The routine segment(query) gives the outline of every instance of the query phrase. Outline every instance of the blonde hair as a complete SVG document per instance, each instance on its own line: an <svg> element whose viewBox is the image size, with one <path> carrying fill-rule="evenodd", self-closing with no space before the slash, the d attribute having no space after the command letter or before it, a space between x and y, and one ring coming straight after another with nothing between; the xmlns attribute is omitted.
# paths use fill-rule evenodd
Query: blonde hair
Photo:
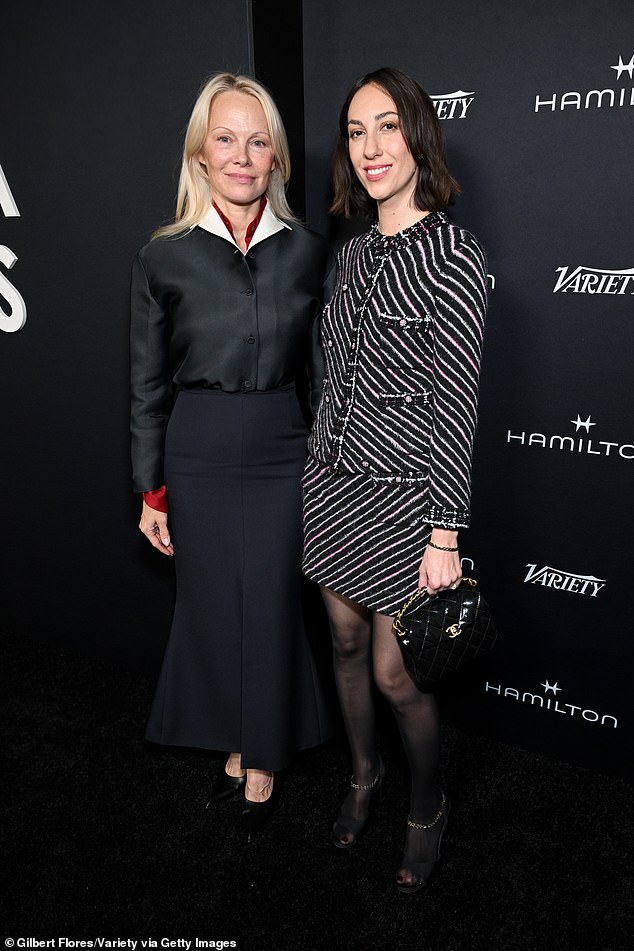
<svg viewBox="0 0 634 951"><path fill-rule="evenodd" d="M261 105L265 115L271 140L275 166L270 175L266 195L272 210L279 218L288 221L297 221L287 202L285 188L290 176L291 168L287 136L278 110L268 90L257 81L247 76L224 72L214 76L203 86L192 111L186 131L180 175L175 218L174 222L158 229L151 237L175 235L195 227L209 208L211 199L210 185L207 175L198 158L208 132L210 112L214 99L221 93L233 91L253 96Z"/></svg>

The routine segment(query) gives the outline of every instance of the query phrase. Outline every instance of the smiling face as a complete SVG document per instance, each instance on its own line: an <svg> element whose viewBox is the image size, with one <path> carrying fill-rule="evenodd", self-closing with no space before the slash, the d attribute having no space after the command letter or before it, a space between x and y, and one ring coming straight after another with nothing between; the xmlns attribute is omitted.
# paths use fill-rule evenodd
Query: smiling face
<svg viewBox="0 0 634 951"><path fill-rule="evenodd" d="M348 112L348 147L350 160L355 173L368 193L378 204L380 218L382 211L413 208L413 195L416 187L418 170L402 132L396 105L390 96L379 86L368 84L359 89L352 99Z"/></svg>
<svg viewBox="0 0 634 951"><path fill-rule="evenodd" d="M260 199L267 190L271 173L275 166L272 144L263 108L255 97L241 92L230 91L217 95L213 101L210 112L208 132L198 155L199 160L206 170L214 200L229 218L237 209L249 211L252 205L254 215Z"/></svg>

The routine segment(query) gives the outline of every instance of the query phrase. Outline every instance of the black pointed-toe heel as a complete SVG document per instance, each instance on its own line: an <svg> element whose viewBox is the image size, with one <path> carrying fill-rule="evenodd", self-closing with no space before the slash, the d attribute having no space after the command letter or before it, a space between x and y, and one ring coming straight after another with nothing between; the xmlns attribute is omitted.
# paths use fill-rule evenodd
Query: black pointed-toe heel
<svg viewBox="0 0 634 951"><path fill-rule="evenodd" d="M246 784L246 775L239 777L230 777L223 768L221 773L217 776L212 785L210 796L207 806L233 798L243 790Z"/></svg>
<svg viewBox="0 0 634 951"><path fill-rule="evenodd" d="M357 819L345 813L342 808L333 826L332 833L332 842L338 849L348 849L355 843L368 823L369 812L367 818ZM386 771L381 757L377 753L378 767L376 775L372 781L366 784L359 784L354 782L354 775L350 780L350 788L355 790L370 791L371 796L380 789ZM348 842L341 837L352 836ZM368 801L368 811L370 804Z"/></svg>
<svg viewBox="0 0 634 951"><path fill-rule="evenodd" d="M415 877L411 884L395 881L398 891L404 894L414 894L424 889L428 881L438 866L441 858L440 852L442 840L447 827L450 808L449 801L443 791L440 809L432 821L426 824L415 822L408 816L407 825L411 828L417 830L430 830L440 823L439 835L436 848L436 854L434 859L424 862L415 861L405 852L403 856L400 868L412 872Z"/></svg>
<svg viewBox="0 0 634 951"><path fill-rule="evenodd" d="M245 798L242 813L242 825L243 829L246 834L247 842L251 841L253 837L259 833L279 806L281 799L281 782L279 776L276 777L270 797L262 802L254 802Z"/></svg>

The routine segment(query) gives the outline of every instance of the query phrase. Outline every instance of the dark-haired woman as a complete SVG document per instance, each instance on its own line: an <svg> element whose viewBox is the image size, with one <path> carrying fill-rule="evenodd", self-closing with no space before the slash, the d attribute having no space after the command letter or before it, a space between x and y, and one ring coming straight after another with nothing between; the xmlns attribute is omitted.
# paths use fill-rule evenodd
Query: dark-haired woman
<svg viewBox="0 0 634 951"><path fill-rule="evenodd" d="M448 819L449 801L436 782L440 724L434 695L420 692L406 673L392 629L393 615L419 585L433 593L458 584L461 574L456 532L469 524L470 475L486 297L485 255L472 234L450 222L443 211L459 189L446 167L442 131L431 100L416 81L395 69L383 68L362 78L351 90L340 113L340 137L334 163L334 213L364 213L377 220L369 232L350 241L339 254L337 287L323 315L322 335L326 364L324 395L309 442L309 459L304 479L305 573L321 585L333 635L335 674L352 756L353 776L332 832L335 846L348 849L355 843L368 817L371 797L382 783L385 767L375 748L372 678L392 707L409 762L412 781L404 850L395 881L401 893L418 892L433 872Z"/></svg>

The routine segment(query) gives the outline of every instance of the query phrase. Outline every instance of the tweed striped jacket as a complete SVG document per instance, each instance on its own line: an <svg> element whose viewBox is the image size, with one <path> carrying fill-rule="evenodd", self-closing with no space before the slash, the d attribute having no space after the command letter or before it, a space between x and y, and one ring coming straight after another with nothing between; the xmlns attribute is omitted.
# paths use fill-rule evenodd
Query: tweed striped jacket
<svg viewBox="0 0 634 951"><path fill-rule="evenodd" d="M406 509L410 497L416 518L440 527L459 528L469 525L471 459L476 420L479 373L486 305L486 262L484 252L474 236L450 222L443 212L432 213L395 236L383 236L375 225L367 234L352 239L339 253L337 285L333 297L323 312L321 328L325 362L324 393L309 441L309 453L333 473L369 475L384 492L390 484Z"/></svg>

